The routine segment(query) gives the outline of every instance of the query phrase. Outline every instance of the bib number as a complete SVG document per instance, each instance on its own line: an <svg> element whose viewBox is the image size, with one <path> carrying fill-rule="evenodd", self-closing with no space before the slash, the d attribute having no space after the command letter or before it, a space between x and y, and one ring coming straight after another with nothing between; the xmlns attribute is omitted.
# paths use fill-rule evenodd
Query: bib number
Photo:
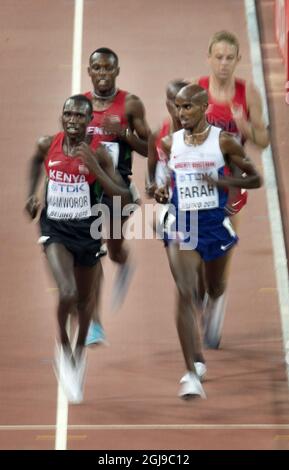
<svg viewBox="0 0 289 470"><path fill-rule="evenodd" d="M86 219L91 216L91 211L90 190L88 182L74 183L61 183L50 180L48 184L47 195L47 217L54 220L65 220Z"/></svg>

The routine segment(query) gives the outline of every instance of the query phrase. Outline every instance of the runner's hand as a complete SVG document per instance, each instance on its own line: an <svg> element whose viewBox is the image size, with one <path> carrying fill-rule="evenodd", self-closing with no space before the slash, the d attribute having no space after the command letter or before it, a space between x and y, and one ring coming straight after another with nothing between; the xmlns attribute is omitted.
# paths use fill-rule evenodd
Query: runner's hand
<svg viewBox="0 0 289 470"><path fill-rule="evenodd" d="M157 188L155 182L146 182L145 186L145 190L147 197L151 198L154 197L155 192Z"/></svg>
<svg viewBox="0 0 289 470"><path fill-rule="evenodd" d="M119 116L115 115L105 115L101 125L104 131L109 134L115 135L119 137L121 137L126 134L125 133L126 129L123 129Z"/></svg>
<svg viewBox="0 0 289 470"><path fill-rule="evenodd" d="M25 209L31 219L34 219L36 217L40 204L39 200L38 200L37 196L33 195L31 195L27 200L25 205Z"/></svg>
<svg viewBox="0 0 289 470"><path fill-rule="evenodd" d="M92 150L88 144L84 142L83 142L78 145L78 146L76 150L76 155L80 157L83 161L83 162L91 172L95 172L99 164L98 160L95 153Z"/></svg>
<svg viewBox="0 0 289 470"><path fill-rule="evenodd" d="M225 176L217 180L216 180L207 174L203 174L203 180L207 182L209 184L213 186L215 186L221 189L228 188L226 187L230 186L230 177Z"/></svg>
<svg viewBox="0 0 289 470"><path fill-rule="evenodd" d="M243 118L244 116L243 107L241 106L235 105L237 104L232 104L231 107L231 112L234 119L235 120L239 120Z"/></svg>
<svg viewBox="0 0 289 470"><path fill-rule="evenodd" d="M243 129L247 122L247 119L244 113L244 111L243 107L235 104L231 104L231 110L232 116L234 120L239 131L240 132L242 133Z"/></svg>
<svg viewBox="0 0 289 470"><path fill-rule="evenodd" d="M154 194L156 201L162 204L166 204L168 201L169 197L169 193L167 187L161 187L156 190Z"/></svg>

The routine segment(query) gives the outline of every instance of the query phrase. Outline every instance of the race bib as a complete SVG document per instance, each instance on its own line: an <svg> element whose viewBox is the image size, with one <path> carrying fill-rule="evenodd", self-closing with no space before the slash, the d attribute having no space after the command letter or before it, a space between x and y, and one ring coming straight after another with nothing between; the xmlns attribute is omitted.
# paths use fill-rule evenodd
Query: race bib
<svg viewBox="0 0 289 470"><path fill-rule="evenodd" d="M181 170L176 170L176 181L178 196L178 204L179 210L189 210L187 211L213 209L219 207L219 195L217 187L206 182L203 178L203 172L191 171L187 169L183 169ZM210 168L207 174L216 180L218 179L218 172L216 168Z"/></svg>
<svg viewBox="0 0 289 470"><path fill-rule="evenodd" d="M107 150L111 157L113 162L114 168L117 168L118 164L119 156L119 144L116 142L101 142L101 143L105 148Z"/></svg>
<svg viewBox="0 0 289 470"><path fill-rule="evenodd" d="M88 182L74 183L68 183L56 182L52 180L49 180L47 192L47 217L56 220L63 220L86 219L91 216L91 211L90 190Z"/></svg>

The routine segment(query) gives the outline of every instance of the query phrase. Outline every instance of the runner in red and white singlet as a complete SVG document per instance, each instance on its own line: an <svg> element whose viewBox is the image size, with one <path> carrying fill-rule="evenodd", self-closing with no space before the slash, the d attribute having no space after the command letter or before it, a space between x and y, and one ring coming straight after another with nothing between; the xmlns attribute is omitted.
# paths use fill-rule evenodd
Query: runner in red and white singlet
<svg viewBox="0 0 289 470"><path fill-rule="evenodd" d="M209 98L209 103L206 115L208 122L229 132L236 136L241 143L248 141L261 148L265 148L269 143L269 135L263 119L262 103L260 93L252 83L247 83L235 77L234 73L237 65L241 58L239 51L239 42L235 35L227 31L220 31L213 35L209 43L208 58L210 73L208 77L204 77L193 81L207 90ZM217 307L209 296L205 297L204 310L206 315L205 342L210 348L218 348L220 342L225 309L226 297L224 292ZM236 215L247 202L247 191L230 188L226 209L229 215L235 215L230 219L236 231L238 220ZM228 277L230 263L227 263L226 278ZM233 174L235 176L235 168Z"/></svg>
<svg viewBox="0 0 289 470"><path fill-rule="evenodd" d="M209 101L209 105L206 114L206 118L209 123L233 134L239 142L244 143L244 139L240 133L233 116L232 107L241 110L246 119L249 119L249 115L246 100L246 86L245 81L237 78L235 80L235 93L230 102L229 103L223 102L219 102L212 97L209 90L209 85L210 77L206 76L198 79L198 84L208 91ZM229 215L233 215L239 212L246 203L247 201L247 190L236 188L230 188L226 209ZM226 173L229 174L228 168L226 168Z"/></svg>
<svg viewBox="0 0 289 470"><path fill-rule="evenodd" d="M209 97L209 106L206 115L208 122L229 132L236 136L241 143L243 143L248 140L261 148L265 148L269 142L269 136L263 120L261 98L258 90L252 83L248 83L234 76L235 69L241 58L239 51L239 42L235 35L227 31L221 31L213 35L209 43L208 58L210 69L210 75L193 81L207 90ZM230 190L228 199L227 210L230 215L238 213L247 201L247 192L243 190Z"/></svg>

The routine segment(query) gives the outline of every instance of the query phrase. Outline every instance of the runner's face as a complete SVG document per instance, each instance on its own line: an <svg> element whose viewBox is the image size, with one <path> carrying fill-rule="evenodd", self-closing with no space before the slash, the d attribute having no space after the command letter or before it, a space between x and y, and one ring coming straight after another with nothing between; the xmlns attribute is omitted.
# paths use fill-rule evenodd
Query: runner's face
<svg viewBox="0 0 289 470"><path fill-rule="evenodd" d="M187 130L192 129L198 124L204 115L204 111L202 106L191 98L187 96L182 96L178 94L175 101L176 106L178 113L178 117L180 121L183 128Z"/></svg>
<svg viewBox="0 0 289 470"><path fill-rule="evenodd" d="M62 116L62 123L65 134L70 138L79 140L85 137L86 132L86 128L91 119L88 105L84 103L77 103L69 99L65 104L63 109Z"/></svg>
<svg viewBox="0 0 289 470"><path fill-rule="evenodd" d="M220 80L225 81L231 78L240 59L240 56L237 55L237 47L224 41L222 41L217 43L213 44L211 52L209 55L209 64L211 68L212 73Z"/></svg>
<svg viewBox="0 0 289 470"><path fill-rule="evenodd" d="M104 95L109 93L114 90L116 78L119 73L119 68L116 64L114 56L100 53L95 53L92 57L90 61L90 65L88 68L88 73L91 78L93 84L94 90L97 94Z"/></svg>

